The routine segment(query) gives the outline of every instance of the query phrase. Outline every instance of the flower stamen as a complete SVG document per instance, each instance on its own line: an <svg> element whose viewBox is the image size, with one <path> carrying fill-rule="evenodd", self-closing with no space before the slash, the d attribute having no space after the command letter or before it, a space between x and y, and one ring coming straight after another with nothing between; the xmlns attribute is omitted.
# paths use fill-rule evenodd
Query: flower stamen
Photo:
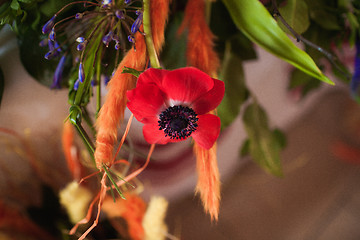
<svg viewBox="0 0 360 240"><path fill-rule="evenodd" d="M170 107L168 108L160 114L158 124L159 122L159 130L163 130L165 134L165 137L168 136L172 139L184 139L188 137L196 130L198 126L197 122L198 120L197 115L194 110L188 107L185 107L181 105Z"/></svg>

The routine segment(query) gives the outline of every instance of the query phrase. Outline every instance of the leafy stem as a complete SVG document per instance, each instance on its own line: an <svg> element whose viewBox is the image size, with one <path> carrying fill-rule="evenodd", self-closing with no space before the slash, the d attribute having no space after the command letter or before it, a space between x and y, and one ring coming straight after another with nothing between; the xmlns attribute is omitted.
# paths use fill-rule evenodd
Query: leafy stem
<svg viewBox="0 0 360 240"><path fill-rule="evenodd" d="M150 61L151 67L156 68L161 68L157 54L154 45L152 35L151 27L150 8L150 0L144 0L143 3L144 8L143 17L143 25L145 36L145 40Z"/></svg>
<svg viewBox="0 0 360 240"><path fill-rule="evenodd" d="M338 61L337 57L332 54L324 49L318 45L308 40L301 35L296 32L286 21L282 16L278 8L276 0L272 0L273 16L279 19L282 23L291 33L296 39L297 42L302 42L306 45L310 47L315 49L320 52L329 60L332 65L336 67L336 69L348 79L350 79L350 76L342 70L336 62Z"/></svg>

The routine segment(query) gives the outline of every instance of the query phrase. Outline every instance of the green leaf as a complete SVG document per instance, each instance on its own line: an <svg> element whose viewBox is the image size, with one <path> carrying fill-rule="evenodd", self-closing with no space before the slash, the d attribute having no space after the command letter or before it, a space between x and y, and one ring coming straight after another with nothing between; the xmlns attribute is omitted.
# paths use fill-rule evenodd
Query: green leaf
<svg viewBox="0 0 360 240"><path fill-rule="evenodd" d="M0 67L0 105L1 107L1 103L3 95L5 85L5 81L2 69Z"/></svg>
<svg viewBox="0 0 360 240"><path fill-rule="evenodd" d="M127 67L124 67L122 73L127 73L131 74L136 77L138 78L139 76L143 71L138 71L135 69Z"/></svg>
<svg viewBox="0 0 360 240"><path fill-rule="evenodd" d="M234 22L237 26L249 39L273 54L286 61L308 74L316 78L329 84L333 85L334 83L323 74L308 54L296 46L281 29L277 23L259 0L248 0L244 1L232 0L223 0L227 8L231 15Z"/></svg>
<svg viewBox="0 0 360 240"><path fill-rule="evenodd" d="M162 63L166 69L174 69L184 67L186 66L186 54L184 54L186 51L186 31L184 34L180 35L177 34L177 31L181 23L183 18L182 14L176 14L170 21L167 26L165 34L166 39L163 51L162 50L161 57Z"/></svg>
<svg viewBox="0 0 360 240"><path fill-rule="evenodd" d="M279 129L278 130L277 128L272 131L273 135L276 140L276 142L278 142L281 149L284 149L286 147L287 143L286 137L284 133Z"/></svg>
<svg viewBox="0 0 360 240"><path fill-rule="evenodd" d="M279 141L278 133L270 130L268 125L267 118L265 111L255 102L248 106L245 110L243 117L244 126L249 138L249 145L248 147L250 155L256 163L266 171L278 177L283 176L282 168L280 160L281 141Z"/></svg>
<svg viewBox="0 0 360 240"><path fill-rule="evenodd" d="M51 61L45 59L44 56L49 49L46 47L40 47L39 43L41 40L39 34L35 31L30 28L26 28L26 30L21 30L22 34L17 35L20 53L20 58L23 65L29 74L39 82L44 85L49 87L52 83L53 75L57 65L59 59L49 60Z"/></svg>
<svg viewBox="0 0 360 240"><path fill-rule="evenodd" d="M15 10L19 10L20 9L20 5L17 0L12 0L11 4L10 5L11 9Z"/></svg>
<svg viewBox="0 0 360 240"><path fill-rule="evenodd" d="M309 16L308 6L304 0L288 0L285 6L279 8L279 10L282 16L290 26L294 29L296 33L301 34L305 32L309 26L310 25ZM290 33L290 32L283 24L279 24L285 32Z"/></svg>
<svg viewBox="0 0 360 240"><path fill-rule="evenodd" d="M220 79L224 80L225 86L225 94L224 98L221 103L217 108L218 114L221 119L221 127L224 128L230 125L233 121L238 115L240 110L241 105L245 102L249 94L245 84L245 79L241 59L237 56L231 52L230 42L228 42L226 49L224 58L222 71L220 75Z"/></svg>
<svg viewBox="0 0 360 240"><path fill-rule="evenodd" d="M303 97L313 90L319 87L320 83L321 82L316 81L310 76L302 72L297 69L294 69L291 74L289 86L289 89L301 88L301 92L302 96Z"/></svg>
<svg viewBox="0 0 360 240"><path fill-rule="evenodd" d="M257 55L253 47L253 43L240 32L236 33L238 34L232 36L228 41L230 41L231 45L231 49L230 51L242 60L244 61L248 60L252 60L257 58Z"/></svg>
<svg viewBox="0 0 360 240"><path fill-rule="evenodd" d="M243 143L241 147L240 154L241 158L242 157L249 155L250 149L249 151L250 145L250 140L248 139L246 139Z"/></svg>

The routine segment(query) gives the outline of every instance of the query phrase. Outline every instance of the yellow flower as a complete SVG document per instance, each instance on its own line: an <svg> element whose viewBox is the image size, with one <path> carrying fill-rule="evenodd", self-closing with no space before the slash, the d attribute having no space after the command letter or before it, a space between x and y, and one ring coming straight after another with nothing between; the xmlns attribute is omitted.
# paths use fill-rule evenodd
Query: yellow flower
<svg viewBox="0 0 360 240"><path fill-rule="evenodd" d="M75 223L79 221L85 217L88 207L89 204L92 198L92 196L91 192L87 189L79 185L77 182L73 181L73 182L69 183L64 189L60 191L59 195L60 199L60 203L63 205L66 210L72 223Z"/></svg>
<svg viewBox="0 0 360 240"><path fill-rule="evenodd" d="M166 225L164 221L167 209L168 203L166 199L162 197L158 196L153 196L150 200L149 204L142 223L144 229L145 235L145 240L162 240L166 238L168 230Z"/></svg>

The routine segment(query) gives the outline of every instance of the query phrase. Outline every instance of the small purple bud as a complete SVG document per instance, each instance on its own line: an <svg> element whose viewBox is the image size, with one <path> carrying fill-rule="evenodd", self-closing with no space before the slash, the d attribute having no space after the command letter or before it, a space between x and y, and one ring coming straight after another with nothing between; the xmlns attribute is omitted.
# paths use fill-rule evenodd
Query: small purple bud
<svg viewBox="0 0 360 240"><path fill-rule="evenodd" d="M110 80L110 77L108 76L104 76L104 84L107 85Z"/></svg>
<svg viewBox="0 0 360 240"><path fill-rule="evenodd" d="M44 39L40 41L39 44L40 47L44 47L48 45L48 39Z"/></svg>
<svg viewBox="0 0 360 240"><path fill-rule="evenodd" d="M52 28L49 34L49 36L50 40L55 41L56 37L56 32L55 34L54 28Z"/></svg>
<svg viewBox="0 0 360 240"><path fill-rule="evenodd" d="M113 33L111 30L109 33L105 35L102 39L102 41L106 46L107 48L112 38L113 34Z"/></svg>
<svg viewBox="0 0 360 240"><path fill-rule="evenodd" d="M48 34L52 28L53 28L56 16L55 14L48 22L46 22L42 29L42 33L44 34Z"/></svg>
<svg viewBox="0 0 360 240"><path fill-rule="evenodd" d="M49 39L48 40L48 47L50 51L53 51L55 49L54 42Z"/></svg>
<svg viewBox="0 0 360 240"><path fill-rule="evenodd" d="M75 19L82 19L84 15L83 13L76 13L75 15Z"/></svg>
<svg viewBox="0 0 360 240"><path fill-rule="evenodd" d="M119 50L121 47L119 42L116 42L115 47L114 46L115 50Z"/></svg>
<svg viewBox="0 0 360 240"><path fill-rule="evenodd" d="M136 10L135 14L136 12L136 15L138 15L142 14L142 11L140 10Z"/></svg>
<svg viewBox="0 0 360 240"><path fill-rule="evenodd" d="M81 43L82 43L86 40L85 39L84 37L78 37L76 40L76 42Z"/></svg>
<svg viewBox="0 0 360 240"><path fill-rule="evenodd" d="M360 41L358 38L355 43L356 51L354 62L354 72L352 78L350 82L350 90L352 97L356 98L358 95L358 90L360 83Z"/></svg>
<svg viewBox="0 0 360 240"><path fill-rule="evenodd" d="M84 70L82 62L80 62L79 67L78 77L81 83L83 83L85 78Z"/></svg>
<svg viewBox="0 0 360 240"><path fill-rule="evenodd" d="M49 60L57 56L57 52L55 51L50 51L46 53L44 57L46 60Z"/></svg>
<svg viewBox="0 0 360 240"><path fill-rule="evenodd" d="M124 0L125 4L130 4L131 2L131 0L125 0L125 2Z"/></svg>
<svg viewBox="0 0 360 240"><path fill-rule="evenodd" d="M78 89L80 82L78 78L75 82L73 87L75 91L78 90Z"/></svg>
<svg viewBox="0 0 360 240"><path fill-rule="evenodd" d="M143 14L141 13L140 13L134 22L131 27L131 33L133 33L133 34L137 32L139 29L141 25L142 21Z"/></svg>
<svg viewBox="0 0 360 240"><path fill-rule="evenodd" d="M54 43L54 46L58 53L59 52L60 53L62 51L58 42L56 40Z"/></svg>
<svg viewBox="0 0 360 240"><path fill-rule="evenodd" d="M131 35L128 36L128 41L132 43L135 43L135 38Z"/></svg>
<svg viewBox="0 0 360 240"><path fill-rule="evenodd" d="M85 43L79 43L77 46L77 50L80 51L82 51L85 47Z"/></svg>
<svg viewBox="0 0 360 240"><path fill-rule="evenodd" d="M125 19L125 15L123 10L116 10L115 13L116 17L121 20L124 19Z"/></svg>
<svg viewBox="0 0 360 240"><path fill-rule="evenodd" d="M56 68L53 79L53 85L52 83L51 88L61 88L60 83L62 78L62 74L64 69L66 57L66 55L63 55L60 60Z"/></svg>

